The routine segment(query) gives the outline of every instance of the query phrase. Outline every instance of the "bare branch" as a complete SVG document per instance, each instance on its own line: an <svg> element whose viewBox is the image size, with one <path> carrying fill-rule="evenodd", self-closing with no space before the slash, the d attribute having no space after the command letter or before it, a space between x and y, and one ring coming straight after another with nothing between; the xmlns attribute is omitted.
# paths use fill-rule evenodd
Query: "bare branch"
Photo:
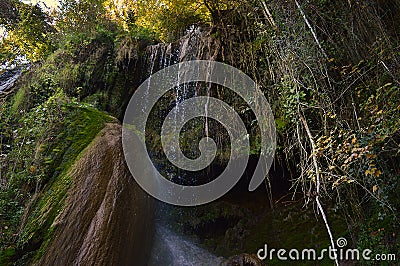
<svg viewBox="0 0 400 266"><path fill-rule="evenodd" d="M262 4L263 8L263 12L266 18L273 28L277 31L279 30L279 29L273 18L273 17L266 4L264 0L260 0L260 1Z"/></svg>
<svg viewBox="0 0 400 266"><path fill-rule="evenodd" d="M313 138L313 137L309 128L307 122L302 114L299 111L299 116L301 120L309 138L310 143L311 143L313 163L314 165L316 176L316 193L315 200L317 204L318 209L321 213L321 215L324 221L327 231L329 235L332 247L334 249L335 245L332 233L326 216L323 208L321 204L319 199L320 191L320 173L318 164L316 156L316 151L315 144ZM337 256L335 256L335 262L337 266L339 266L337 258Z"/></svg>
<svg viewBox="0 0 400 266"><path fill-rule="evenodd" d="M308 20L305 14L297 0L294 0L302 16L311 32L317 44L325 58L327 59L329 58L328 56L321 45L314 30Z"/></svg>

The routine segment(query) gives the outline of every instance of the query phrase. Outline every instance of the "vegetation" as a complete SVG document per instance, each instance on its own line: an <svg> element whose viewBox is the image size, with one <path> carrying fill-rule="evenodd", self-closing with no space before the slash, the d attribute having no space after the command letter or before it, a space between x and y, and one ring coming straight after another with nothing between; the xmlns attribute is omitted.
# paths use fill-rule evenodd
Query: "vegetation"
<svg viewBox="0 0 400 266"><path fill-rule="evenodd" d="M2 139L10 139L5 146L9 146L10 152L4 154L2 173L7 173L7 182L1 191L1 207L3 211L1 218L2 229L2 238L1 247L4 251L1 256L12 257L14 261L16 254L23 262L35 254L36 248L41 246L43 241L49 240L51 233L49 229L57 214L61 209L67 191L72 181L68 178L68 170L81 152L103 127L105 123L113 121L111 117L85 105L68 100L62 91L58 90L43 103L33 108L28 112L22 111L20 117L12 116L3 113L1 127L6 130L2 131ZM16 95L15 100L22 96ZM16 102L10 101L15 106Z"/></svg>
<svg viewBox="0 0 400 266"><path fill-rule="evenodd" d="M51 236L50 226L60 208L69 184L68 169L105 123L111 121L107 113L121 119L128 100L138 86L149 74L147 47L152 44L169 41L176 45L190 31L201 27L203 43L201 58L221 61L239 68L254 79L268 99L275 115L278 137L277 164L288 166L293 186L292 192L300 192L303 205L316 208L328 218L320 224L333 232L334 237L343 232L355 247L372 249L376 253L397 253L400 247L398 211L400 207L399 197L400 104L400 5L400 1L325 1L181 0L112 1L108 0L62 0L58 9L48 12L39 5L26 4L16 0L6 0L1 3L0 24L4 31L0 44L0 63L11 62L22 55L34 63L11 91L0 95L0 203L2 210L0 218L0 265L15 262L17 257L26 264L41 253ZM225 256L234 255L223 248L224 241L238 241L234 234L241 220L247 236L240 239L244 246L232 248L237 251L253 252L260 239L251 242L247 237L252 234L248 228L255 226L266 236L268 226L277 227L277 221L288 218L291 208L278 211L272 220L257 216L257 225L251 224L246 213L229 205L216 204L207 214L200 207L187 218L183 215L183 227L196 234L196 228L210 226L215 221L225 221L231 229L219 239L202 239ZM259 150L259 133L254 117L239 97L222 88L212 87L211 95L225 99L237 109L254 135L251 139L253 154ZM170 109L171 98L167 99L158 112ZM291 232L312 216L306 212L307 219L296 218L298 223ZM192 150L197 142L186 141L183 146ZM315 234L322 238L329 242L329 235ZM159 125L160 120L153 120L151 127ZM199 125L194 131L203 132ZM290 237L282 232L282 238ZM222 147L227 146L224 138Z"/></svg>
<svg viewBox="0 0 400 266"><path fill-rule="evenodd" d="M7 0L2 1L0 15L0 24L5 30L4 37L0 41L1 46L0 61L2 63L18 56L26 55L30 60L34 61L38 60L51 53L54 49L54 45L52 41L52 36L55 32L55 29L52 24L52 17L45 13L39 5L30 5L14 0Z"/></svg>

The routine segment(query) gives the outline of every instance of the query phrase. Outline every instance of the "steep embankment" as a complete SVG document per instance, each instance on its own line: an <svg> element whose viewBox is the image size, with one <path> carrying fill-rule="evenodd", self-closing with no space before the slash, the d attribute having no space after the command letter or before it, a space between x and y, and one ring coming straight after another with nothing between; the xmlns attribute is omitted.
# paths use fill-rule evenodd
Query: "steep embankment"
<svg viewBox="0 0 400 266"><path fill-rule="evenodd" d="M42 256L36 264L42 265L144 265L147 258L151 243L149 235L152 231L153 209L152 200L140 189L131 176L125 163L121 145L121 127L116 124L107 124L106 126L84 152L79 160L73 165L69 174L74 183L69 191L63 209L53 223L53 236Z"/></svg>

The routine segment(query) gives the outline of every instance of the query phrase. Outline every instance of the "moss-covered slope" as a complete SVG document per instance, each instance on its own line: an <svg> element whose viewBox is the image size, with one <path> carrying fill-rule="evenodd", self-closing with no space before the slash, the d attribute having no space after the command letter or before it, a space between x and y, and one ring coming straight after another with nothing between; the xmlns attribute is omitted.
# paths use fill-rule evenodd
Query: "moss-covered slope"
<svg viewBox="0 0 400 266"><path fill-rule="evenodd" d="M53 189L61 191L68 187L63 206L47 231L47 238L36 257L38 265L132 265L136 263L144 266L148 257L147 251L150 251L151 237L152 228L153 204L151 199L141 190L132 177L125 163L121 142L121 127L114 123L106 126L88 147L65 175L60 176L59 182L61 186ZM42 213L46 213L46 207L39 207ZM71 186L66 184L67 178L72 182ZM36 226L42 223L35 221ZM49 188L48 193L53 191Z"/></svg>

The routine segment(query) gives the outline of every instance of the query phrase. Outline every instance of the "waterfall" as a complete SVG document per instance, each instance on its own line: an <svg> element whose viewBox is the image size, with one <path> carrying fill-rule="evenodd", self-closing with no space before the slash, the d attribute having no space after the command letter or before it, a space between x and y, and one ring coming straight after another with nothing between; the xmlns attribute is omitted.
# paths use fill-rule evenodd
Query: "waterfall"
<svg viewBox="0 0 400 266"><path fill-rule="evenodd" d="M160 217L156 224L156 229L153 247L149 265L177 266L202 265L219 265L223 259L215 256L198 245L193 241L186 238L169 229L167 225L168 221ZM167 44L161 43L147 47L147 70L150 84L152 75L159 70L172 65L186 61L199 59L215 60L216 50L218 46L214 45L214 40L204 33L198 28L193 27L186 35L176 42ZM180 78L179 73L176 77L176 86L172 90L174 113L173 112L175 127L185 120L185 111L184 107L181 103L190 98L197 96L202 91L210 97L210 86L204 88L204 84L180 84ZM147 88L146 96L150 93L150 85ZM179 180L182 178L180 174L174 177ZM143 104L149 104L145 98ZM168 191L163 191L163 193L171 193ZM159 204L159 208L162 208L162 204ZM209 129L206 123L205 128ZM208 131L206 133L208 138Z"/></svg>
<svg viewBox="0 0 400 266"><path fill-rule="evenodd" d="M166 266L199 266L220 265L224 258L217 257L200 247L193 242L183 237L168 229L166 225L157 224L156 229L155 238L150 260L149 262L149 266L157 266L161 265Z"/></svg>
<svg viewBox="0 0 400 266"><path fill-rule="evenodd" d="M0 76L0 95L5 92L9 90L11 88L21 75L22 72L24 68L24 66L15 66L17 67L6 69Z"/></svg>
<svg viewBox="0 0 400 266"><path fill-rule="evenodd" d="M176 42L166 44L162 43L149 46L147 50L148 55L147 58L148 74L150 78L152 74L163 68L185 61L204 59L202 60L215 60L219 48L219 44L214 39L210 37L208 33L203 33L199 27L193 27L186 35ZM197 93L196 90L192 90L195 86L189 84L185 84L176 87L175 94L176 97L175 102L179 109L179 103L191 97ZM179 77L177 77L177 85L179 82ZM191 91L192 95L188 95Z"/></svg>
<svg viewBox="0 0 400 266"><path fill-rule="evenodd" d="M147 47L147 57L146 62L149 81L146 95L148 95L153 74L162 69L172 65L191 60L215 60L219 50L219 43L215 39L211 37L208 31L203 32L200 27L192 27L184 37L173 43L161 43L153 45ZM199 95L201 92L209 97L211 92L211 85L205 85L202 83L190 83L180 84L180 80L181 78L178 73L175 78L177 84L172 91L174 99L173 105L174 109L174 117L175 129L179 123L185 120L185 115L186 111L182 102L188 99ZM206 137L209 137L208 128L209 130L208 120L206 116L204 127ZM145 106L149 105L146 96L142 104ZM204 106L206 115L208 112L208 103ZM176 178L180 179L179 174Z"/></svg>

